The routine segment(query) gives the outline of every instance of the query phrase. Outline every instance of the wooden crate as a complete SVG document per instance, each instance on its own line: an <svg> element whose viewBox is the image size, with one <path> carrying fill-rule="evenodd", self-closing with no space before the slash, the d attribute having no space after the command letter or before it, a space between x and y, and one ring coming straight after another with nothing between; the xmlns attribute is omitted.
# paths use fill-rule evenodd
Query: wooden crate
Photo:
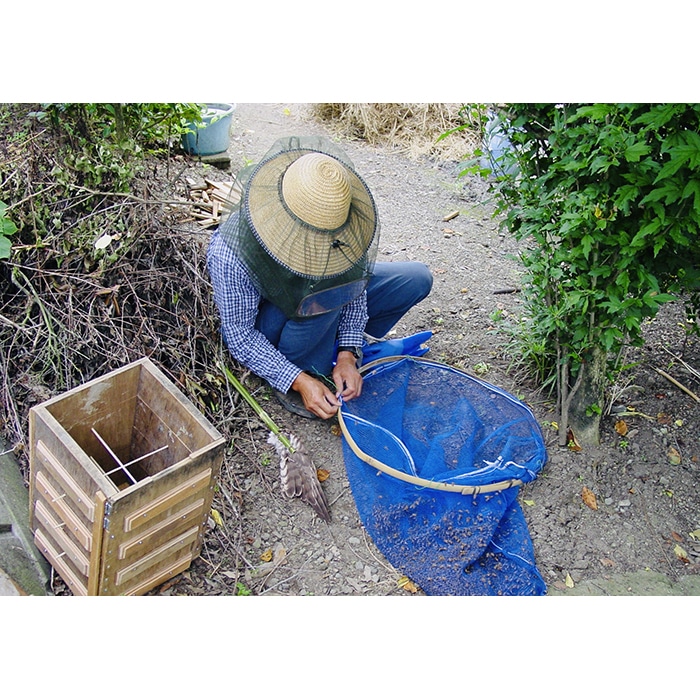
<svg viewBox="0 0 700 700"><path fill-rule="evenodd" d="M32 408L29 417L30 455L30 522L37 546L75 595L140 595L184 570L200 553L202 540L223 455L223 437L149 359L142 359L87 383Z"/></svg>

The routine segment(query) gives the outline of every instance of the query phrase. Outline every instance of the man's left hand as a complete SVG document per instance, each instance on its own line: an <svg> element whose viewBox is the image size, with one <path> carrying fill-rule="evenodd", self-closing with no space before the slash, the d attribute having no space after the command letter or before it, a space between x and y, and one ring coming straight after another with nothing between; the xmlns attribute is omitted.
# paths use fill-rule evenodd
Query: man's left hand
<svg viewBox="0 0 700 700"><path fill-rule="evenodd" d="M336 363L332 375L339 394L345 400L349 400L361 396L363 379L356 366L356 357L350 352L341 350L338 354Z"/></svg>

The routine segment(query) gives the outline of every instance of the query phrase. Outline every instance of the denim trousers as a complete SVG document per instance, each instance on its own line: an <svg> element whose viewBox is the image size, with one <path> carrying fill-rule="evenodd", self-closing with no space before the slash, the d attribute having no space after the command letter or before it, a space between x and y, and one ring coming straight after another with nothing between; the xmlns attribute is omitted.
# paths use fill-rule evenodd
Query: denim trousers
<svg viewBox="0 0 700 700"><path fill-rule="evenodd" d="M341 309L302 319L289 319L278 307L264 300L259 307L256 326L279 351L302 370L328 376L332 371L338 327L341 314ZM432 275L427 266L419 262L376 262L367 289L368 320L364 332L376 338L384 337L408 311L428 295L432 287Z"/></svg>

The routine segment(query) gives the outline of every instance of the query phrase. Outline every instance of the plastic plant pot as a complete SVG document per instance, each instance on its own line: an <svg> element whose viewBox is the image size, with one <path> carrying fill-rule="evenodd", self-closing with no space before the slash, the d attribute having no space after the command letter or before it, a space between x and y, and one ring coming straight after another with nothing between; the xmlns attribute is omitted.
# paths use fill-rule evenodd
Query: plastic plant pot
<svg viewBox="0 0 700 700"><path fill-rule="evenodd" d="M230 130L232 118L236 105L231 103L207 103L205 111L202 115L203 121L200 125L189 124L192 131L183 135L182 146L185 152L191 155L212 155L225 152L228 148L230 141Z"/></svg>

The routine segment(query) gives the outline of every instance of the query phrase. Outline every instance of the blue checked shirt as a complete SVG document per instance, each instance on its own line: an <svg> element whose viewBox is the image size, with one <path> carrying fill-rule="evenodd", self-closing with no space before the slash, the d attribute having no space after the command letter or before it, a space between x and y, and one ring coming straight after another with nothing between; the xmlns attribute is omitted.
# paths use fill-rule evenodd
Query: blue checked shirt
<svg viewBox="0 0 700 700"><path fill-rule="evenodd" d="M267 381L274 388L286 393L302 370L283 355L255 326L259 305L262 299L244 265L216 231L213 235L207 253L207 262L214 293L214 299L220 315L222 336L232 356L253 372ZM339 345L362 346L363 332L368 320L366 291L341 309L337 337Z"/></svg>

